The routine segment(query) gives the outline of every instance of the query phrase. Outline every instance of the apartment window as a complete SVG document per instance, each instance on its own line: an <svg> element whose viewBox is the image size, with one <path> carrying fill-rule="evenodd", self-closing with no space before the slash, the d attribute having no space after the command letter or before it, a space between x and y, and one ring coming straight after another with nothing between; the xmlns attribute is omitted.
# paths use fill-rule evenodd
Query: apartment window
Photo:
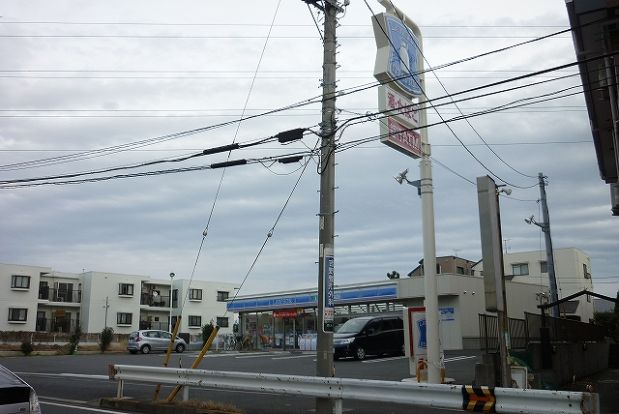
<svg viewBox="0 0 619 414"><path fill-rule="evenodd" d="M9 308L9 314L8 321L11 322L26 322L27 320L27 313L28 309L26 308Z"/></svg>
<svg viewBox="0 0 619 414"><path fill-rule="evenodd" d="M119 295L128 296L133 296L134 292L134 285L132 284L120 283L119 286Z"/></svg>
<svg viewBox="0 0 619 414"><path fill-rule="evenodd" d="M520 263L516 264L512 264L512 274L515 276L520 276L529 275L529 270L528 263Z"/></svg>
<svg viewBox="0 0 619 414"><path fill-rule="evenodd" d="M11 280L11 288L25 289L29 289L30 287L30 276L16 275L12 275Z"/></svg>
<svg viewBox="0 0 619 414"><path fill-rule="evenodd" d="M547 261L540 261L540 269L541 273L548 273L548 266Z"/></svg>
<svg viewBox="0 0 619 414"><path fill-rule="evenodd" d="M189 300L201 301L202 299L202 289L189 289Z"/></svg>
<svg viewBox="0 0 619 414"><path fill-rule="evenodd" d="M217 326L222 327L229 327L229 319L226 317L217 317Z"/></svg>
<svg viewBox="0 0 619 414"><path fill-rule="evenodd" d="M587 279L591 279L591 275L588 271L587 265L583 263L583 268L584 278Z"/></svg>
<svg viewBox="0 0 619 414"><path fill-rule="evenodd" d="M120 312L118 313L117 314L117 325L131 325L132 323L132 313L124 313ZM129 285L132 286L134 285Z"/></svg>
<svg viewBox="0 0 619 414"><path fill-rule="evenodd" d="M191 327L200 327L201 325L201 316L197 315L189 315L188 318L188 326Z"/></svg>
<svg viewBox="0 0 619 414"><path fill-rule="evenodd" d="M229 297L229 292L225 291L218 291L217 294L217 301L222 302L226 301Z"/></svg>

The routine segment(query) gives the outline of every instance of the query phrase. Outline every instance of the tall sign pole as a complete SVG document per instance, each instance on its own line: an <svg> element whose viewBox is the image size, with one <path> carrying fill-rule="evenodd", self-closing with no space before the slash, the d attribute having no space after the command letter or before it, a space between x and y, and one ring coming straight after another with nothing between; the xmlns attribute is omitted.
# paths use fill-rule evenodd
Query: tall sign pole
<svg viewBox="0 0 619 414"><path fill-rule="evenodd" d="M334 139L336 122L335 118L336 78L336 31L338 6L336 0L327 0L323 2L325 18L324 27L324 37L322 95L323 99L322 104L320 175L319 248L318 296L317 305L318 313L317 358L316 375L323 377L334 377L333 346L334 308L333 302L334 270L334 223L335 205L334 201L335 181L335 144ZM334 403L332 399L316 398L316 413L321 414L331 414L334 410Z"/></svg>
<svg viewBox="0 0 619 414"><path fill-rule="evenodd" d="M486 311L497 312L498 324L498 334L500 361L501 382L502 387L511 387L511 374L508 362L509 351L508 347L509 339L508 322L505 289L504 268L500 212L497 187L493 179L488 176L477 177L477 185L479 212L485 298Z"/></svg>
<svg viewBox="0 0 619 414"><path fill-rule="evenodd" d="M441 372L438 299L436 275L436 257L431 152L427 131L426 109L419 109L411 104L414 97L425 96L422 35L419 27L389 0L378 0L386 8L386 12L373 17L373 25L377 48L374 76L384 85L379 91L379 105L390 116L381 124L381 141L387 145L414 158L420 158L420 188L422 208L423 248L424 254L423 265L426 320L427 368L429 383L442 383ZM422 127L420 133L416 129L418 120Z"/></svg>

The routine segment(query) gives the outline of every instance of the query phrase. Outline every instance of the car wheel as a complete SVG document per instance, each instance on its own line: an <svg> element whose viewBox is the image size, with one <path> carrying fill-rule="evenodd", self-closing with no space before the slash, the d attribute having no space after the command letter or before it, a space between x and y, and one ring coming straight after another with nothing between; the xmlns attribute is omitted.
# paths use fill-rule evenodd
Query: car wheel
<svg viewBox="0 0 619 414"><path fill-rule="evenodd" d="M181 353L185 350L185 346L182 344L180 343L176 345L175 350L177 353Z"/></svg>
<svg viewBox="0 0 619 414"><path fill-rule="evenodd" d="M129 352L132 354L137 354L138 351L136 350L130 350Z"/></svg>
<svg viewBox="0 0 619 414"><path fill-rule="evenodd" d="M339 355L335 355L334 353L333 359L336 361L340 359L340 356Z"/></svg>
<svg viewBox="0 0 619 414"><path fill-rule="evenodd" d="M144 354L149 354L151 350L151 347L148 345L143 345L140 349L141 353Z"/></svg>
<svg viewBox="0 0 619 414"><path fill-rule="evenodd" d="M362 347L357 347L355 351L355 355L354 356L356 360L364 360L366 357L366 352L364 348Z"/></svg>

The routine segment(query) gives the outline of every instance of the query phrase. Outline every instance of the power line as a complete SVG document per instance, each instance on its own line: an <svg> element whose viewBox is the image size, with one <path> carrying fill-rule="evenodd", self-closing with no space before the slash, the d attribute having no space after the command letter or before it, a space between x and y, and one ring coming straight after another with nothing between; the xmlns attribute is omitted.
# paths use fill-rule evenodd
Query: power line
<svg viewBox="0 0 619 414"><path fill-rule="evenodd" d="M141 22L137 21L129 22L112 22L72 21L14 21L0 20L0 24L13 25L27 24L38 25L105 25L112 26L116 25L123 26L129 25L146 26L205 26L226 27L230 26L253 27L267 27L271 25L264 23L237 23L233 22L221 23L212 23L198 22L194 23L188 22ZM428 24L419 27L438 28L534 28L556 28L565 27L565 25L503 25L436 25ZM272 26L275 27L311 27L311 24L293 24L279 23ZM371 27L371 25L365 24L348 24L342 23L341 27Z"/></svg>
<svg viewBox="0 0 619 414"><path fill-rule="evenodd" d="M98 150L89 151L83 154L74 154L69 156L57 157L51 160L46 160L32 161L32 163L51 162L70 162L78 159L89 158L108 155L115 153L137 148L168 140L177 138L188 135L194 134L229 125L246 120L308 105L323 99L333 99L333 97L319 95L297 103L237 120L230 121L182 132L130 143L118 146L105 148ZM509 82L526 78L537 75L567 68L578 64L578 61L573 63L539 71L474 88L454 94L448 95L451 97L461 94L470 92L493 86L497 86ZM371 88L378 86L378 82L371 83L338 91L338 96L353 94ZM448 64L442 65L443 68L459 62L474 59L481 56L485 56L491 53L497 53L512 47L506 48L498 49ZM0 166L0 170L4 169L9 166ZM592 60L596 58L590 58L586 60Z"/></svg>

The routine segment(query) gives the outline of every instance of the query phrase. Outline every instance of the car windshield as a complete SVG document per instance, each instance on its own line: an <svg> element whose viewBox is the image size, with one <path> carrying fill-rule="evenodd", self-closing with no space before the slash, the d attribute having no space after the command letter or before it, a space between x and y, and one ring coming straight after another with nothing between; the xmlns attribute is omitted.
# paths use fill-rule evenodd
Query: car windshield
<svg viewBox="0 0 619 414"><path fill-rule="evenodd" d="M346 334L351 333L359 333L365 326L367 322L367 319L355 318L357 319L351 319L349 320L339 327L336 333Z"/></svg>

